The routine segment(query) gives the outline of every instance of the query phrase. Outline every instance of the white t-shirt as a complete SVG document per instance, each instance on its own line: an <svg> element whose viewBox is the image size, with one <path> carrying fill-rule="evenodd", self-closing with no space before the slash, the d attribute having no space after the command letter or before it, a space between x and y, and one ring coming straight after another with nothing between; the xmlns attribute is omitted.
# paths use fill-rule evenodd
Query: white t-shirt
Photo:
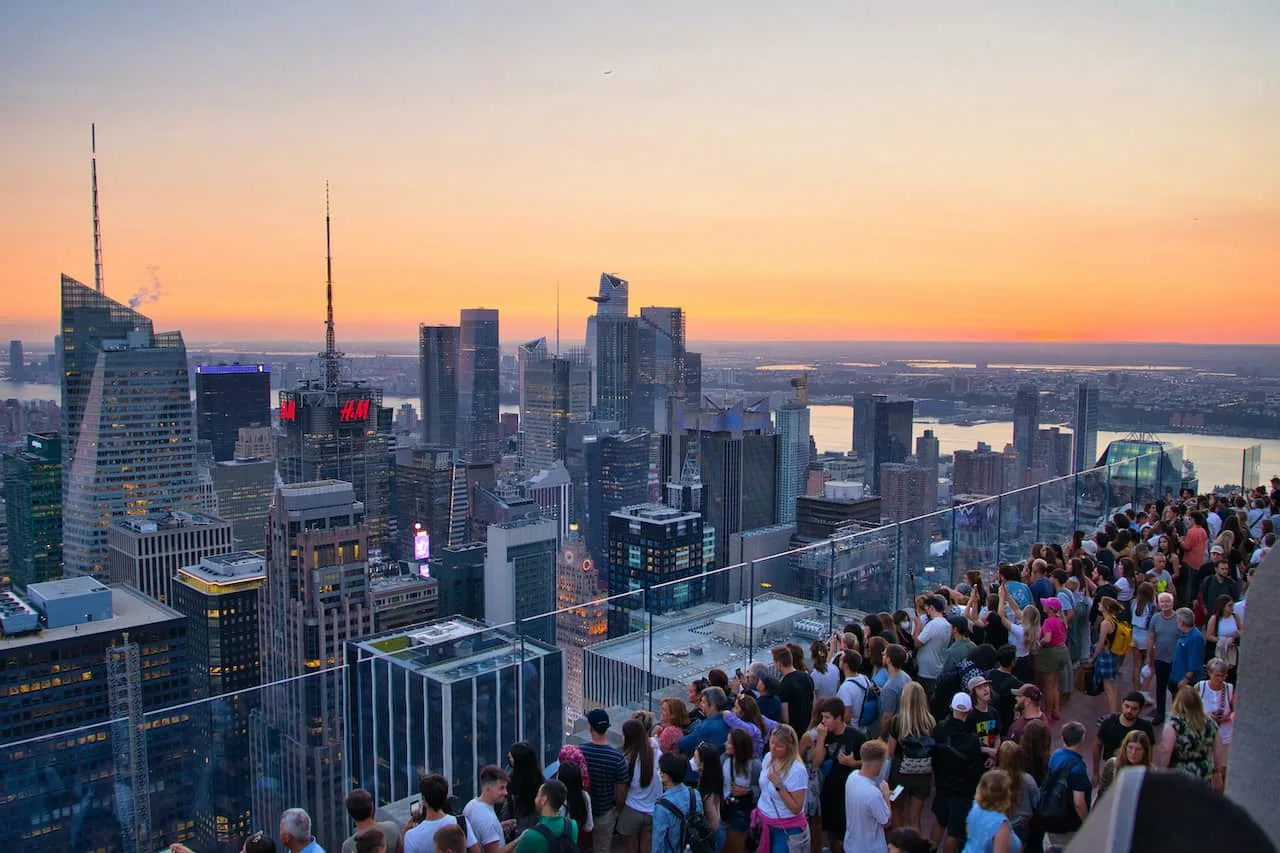
<svg viewBox="0 0 1280 853"><path fill-rule="evenodd" d="M925 624L919 635L917 662L919 678L936 679L941 672L945 650L951 635L951 624L945 617L935 617Z"/></svg>
<svg viewBox="0 0 1280 853"><path fill-rule="evenodd" d="M845 805L846 827L843 843L844 853L888 853L884 827L890 821L890 808L880 790L876 781L863 776L861 772L855 771L848 778L845 785Z"/></svg>
<svg viewBox="0 0 1280 853"><path fill-rule="evenodd" d="M636 761L626 796L625 805L639 812L646 814L652 814L658 800L662 795L663 789L657 764L661 751L657 740L651 738L650 742L653 750L653 769L652 778L647 788L641 786L640 782L642 769L640 759Z"/></svg>
<svg viewBox="0 0 1280 853"><path fill-rule="evenodd" d="M1011 643L1015 646L1016 657L1020 658L1027 657L1029 653L1026 645L1025 636L1025 629L1019 621L1016 621L1018 617L1017 612L1010 606L1006 604L1006 615L1010 619L1009 632L1009 636Z"/></svg>
<svg viewBox="0 0 1280 853"><path fill-rule="evenodd" d="M441 828L452 825L458 825L458 818L452 815L446 815L438 819L426 821L407 831L403 839L403 853L434 853L433 839L436 832ZM465 844L469 848L478 844L469 822L464 820L465 828Z"/></svg>
<svg viewBox="0 0 1280 853"><path fill-rule="evenodd" d="M470 829L474 832L478 843L482 848L486 845L492 843L504 844L505 840L500 821L493 806L477 798L472 800L464 807L463 812Z"/></svg>
<svg viewBox="0 0 1280 853"><path fill-rule="evenodd" d="M1114 584L1117 590L1117 601L1121 603L1126 603L1132 600L1134 596L1134 589L1132 584L1125 576L1120 576L1115 579Z"/></svg>
<svg viewBox="0 0 1280 853"><path fill-rule="evenodd" d="M789 809L784 802L768 776L774 757L770 754L764 758L759 779L761 792L758 802L758 807L765 816L777 819L784 819L794 817L799 813ZM803 762L797 758L791 765L783 779L783 789L790 792L805 791L808 786L808 774Z"/></svg>
<svg viewBox="0 0 1280 853"><path fill-rule="evenodd" d="M580 831L585 832L590 832L594 831L594 821L591 804L590 794L584 790L582 794L585 802L586 812L586 818L585 825L579 827ZM567 805L560 807L560 816L564 818L570 818Z"/></svg>
<svg viewBox="0 0 1280 853"><path fill-rule="evenodd" d="M838 696L846 707L850 709L850 721L857 726L861 717L863 705L867 693L873 686L869 678L860 673L854 677L844 679L839 687Z"/></svg>
<svg viewBox="0 0 1280 853"><path fill-rule="evenodd" d="M838 667L828 662L825 674L814 669L810 671L815 693L815 699L829 698L837 695L837 690L841 682L841 675Z"/></svg>

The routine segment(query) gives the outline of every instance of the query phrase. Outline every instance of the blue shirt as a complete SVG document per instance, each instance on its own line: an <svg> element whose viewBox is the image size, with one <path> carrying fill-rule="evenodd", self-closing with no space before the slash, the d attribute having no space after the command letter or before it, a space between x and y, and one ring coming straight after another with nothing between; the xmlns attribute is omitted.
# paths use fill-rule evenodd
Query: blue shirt
<svg viewBox="0 0 1280 853"><path fill-rule="evenodd" d="M1047 770L1052 773L1070 764L1071 766L1066 778L1069 789L1074 792L1080 792L1084 794L1086 805L1092 801L1092 784L1083 756L1062 746L1051 755ZM1073 800L1072 809L1073 813L1075 809Z"/></svg>
<svg viewBox="0 0 1280 853"><path fill-rule="evenodd" d="M614 809L616 797L616 785L629 783L631 775L625 758L619 750L606 744L597 744L588 742L579 745L587 765L590 776L590 797L593 816L600 816Z"/></svg>
<svg viewBox="0 0 1280 853"><path fill-rule="evenodd" d="M1189 673L1193 673L1193 681L1204 664L1205 660L1205 643L1204 636L1198 628L1192 627L1190 631L1180 634L1177 640L1170 677L1171 684L1176 684L1182 681Z"/></svg>
<svg viewBox="0 0 1280 853"><path fill-rule="evenodd" d="M688 814L691 794L694 802L694 813L700 812L702 808L700 792L684 784L676 785L664 792L653 812L652 847L653 853L682 853L681 838L683 819L678 817L668 808L660 803L664 801L671 804L682 816Z"/></svg>
<svg viewBox="0 0 1280 853"><path fill-rule="evenodd" d="M991 853L994 848L994 839L1001 826L1009 824L1009 818L1003 813L982 809L975 800L966 819L967 840L961 853ZM1010 825L1011 853L1021 853L1022 844Z"/></svg>
<svg viewBox="0 0 1280 853"><path fill-rule="evenodd" d="M325 853L324 849L320 846L316 840L312 838L309 844L300 850L299 853Z"/></svg>
<svg viewBox="0 0 1280 853"><path fill-rule="evenodd" d="M705 742L716 748L719 753L723 753L725 744L729 734L728 726L719 713L700 721L689 732L676 743L679 751L688 756L692 755L700 743ZM593 788L594 786L594 770L593 772Z"/></svg>
<svg viewBox="0 0 1280 853"><path fill-rule="evenodd" d="M1008 598L1012 600L1015 606L1020 610L1032 603L1032 596L1030 588L1024 583L1020 581L1006 581L1004 585L1006 589Z"/></svg>

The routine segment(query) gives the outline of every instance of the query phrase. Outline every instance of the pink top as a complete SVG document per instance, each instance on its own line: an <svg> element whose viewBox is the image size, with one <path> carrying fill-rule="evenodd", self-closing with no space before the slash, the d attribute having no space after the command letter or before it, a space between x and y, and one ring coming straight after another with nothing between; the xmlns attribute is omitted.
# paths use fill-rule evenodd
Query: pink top
<svg viewBox="0 0 1280 853"><path fill-rule="evenodd" d="M1180 544L1183 555L1183 563L1190 568L1199 568L1204 562L1206 558L1206 549L1208 545L1208 534L1199 524L1193 524L1191 528L1182 539Z"/></svg>
<svg viewBox="0 0 1280 853"><path fill-rule="evenodd" d="M1060 618L1056 615L1048 615L1044 621L1042 627L1042 637L1047 637L1047 640L1042 642L1042 646L1049 647L1065 646L1068 635L1067 629Z"/></svg>

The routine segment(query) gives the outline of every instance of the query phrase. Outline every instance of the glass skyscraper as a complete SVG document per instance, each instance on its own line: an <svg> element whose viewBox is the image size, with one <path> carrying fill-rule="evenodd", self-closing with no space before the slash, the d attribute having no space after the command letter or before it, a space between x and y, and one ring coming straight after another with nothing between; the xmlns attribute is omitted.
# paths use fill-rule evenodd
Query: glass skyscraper
<svg viewBox="0 0 1280 853"><path fill-rule="evenodd" d="M233 459L239 428L244 427L271 425L270 366L262 364L244 365L238 364L197 366L196 371L196 395L197 433L200 440L211 441L214 461L225 461Z"/></svg>
<svg viewBox="0 0 1280 853"><path fill-rule="evenodd" d="M571 421L586 421L590 415L590 363L583 351L574 350L565 355L550 355L544 350L526 351L522 364L521 457L522 467L531 473L551 468L557 460L565 460L568 425Z"/></svg>
<svg viewBox="0 0 1280 853"><path fill-rule="evenodd" d="M457 442L465 460L474 463L496 462L500 458L499 435L499 370L500 366L499 329L499 315L496 309L475 308L461 310L457 387Z"/></svg>
<svg viewBox="0 0 1280 853"><path fill-rule="evenodd" d="M56 434L26 435L22 446L6 456L4 468L4 491L12 586L22 591L28 584L56 580L63 575L63 532L61 468L62 442Z"/></svg>
<svg viewBox="0 0 1280 853"><path fill-rule="evenodd" d="M1073 425L1074 445L1072 471L1079 472L1092 468L1098 461L1097 439L1099 420L1099 391L1096 385L1089 383L1082 383L1078 386L1075 421Z"/></svg>
<svg viewBox="0 0 1280 853"><path fill-rule="evenodd" d="M423 441L427 444L453 448L457 446L459 341L460 327L443 325L421 325L419 329L420 397Z"/></svg>

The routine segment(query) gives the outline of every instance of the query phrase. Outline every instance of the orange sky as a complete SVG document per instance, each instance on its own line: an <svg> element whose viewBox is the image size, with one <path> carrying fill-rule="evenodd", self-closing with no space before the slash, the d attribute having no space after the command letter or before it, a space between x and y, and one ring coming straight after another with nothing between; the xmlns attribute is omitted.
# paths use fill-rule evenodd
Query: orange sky
<svg viewBox="0 0 1280 853"><path fill-rule="evenodd" d="M817 3L804 15L763 4L666 4L625 12L576 3L534 13L524 5L389 5L377 15L327 9L312 17L230 3L221 12L148 10L75 16L57 6L24 9L0 41L0 96L10 105L0 139L0 335L50 337L56 326L59 272L92 281L87 152L89 120L97 120L107 293L123 301L158 267L165 295L144 311L195 341L320 337L323 314L323 179L332 181L339 340L413 340L418 322L454 322L461 306L500 307L504 340L553 333L555 282L561 282L564 339L579 338L601 270L631 279L631 305L684 305L693 340L938 339L1277 341L1280 257L1280 20L1275 9L1241 1L1190 12L1139 1L1131 7L1051 13L1011 2L974 14L940 3L894 12Z"/></svg>

